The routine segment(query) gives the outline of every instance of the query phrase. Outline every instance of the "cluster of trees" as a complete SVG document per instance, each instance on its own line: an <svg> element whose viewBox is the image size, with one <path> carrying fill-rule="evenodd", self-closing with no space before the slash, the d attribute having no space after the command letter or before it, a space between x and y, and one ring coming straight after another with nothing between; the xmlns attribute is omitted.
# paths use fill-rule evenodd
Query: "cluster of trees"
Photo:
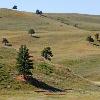
<svg viewBox="0 0 100 100"><path fill-rule="evenodd" d="M26 46L27 45L21 45L21 47L19 49L18 55L16 60L17 60L16 66L18 71L19 75L23 75L26 80L28 76L32 76L31 69L33 69L33 60L30 58L32 57L31 55L30 57L29 50ZM50 47L46 47L46 49L45 47L41 53L41 56L45 58L47 60L51 60L51 57L53 57L53 55Z"/></svg>
<svg viewBox="0 0 100 100"><path fill-rule="evenodd" d="M91 35L87 37L87 41L90 43L96 41L94 40L99 41L99 33L97 33L93 36L95 37L94 39Z"/></svg>
<svg viewBox="0 0 100 100"><path fill-rule="evenodd" d="M38 10L36 10L36 14L42 15L44 13L42 11Z"/></svg>

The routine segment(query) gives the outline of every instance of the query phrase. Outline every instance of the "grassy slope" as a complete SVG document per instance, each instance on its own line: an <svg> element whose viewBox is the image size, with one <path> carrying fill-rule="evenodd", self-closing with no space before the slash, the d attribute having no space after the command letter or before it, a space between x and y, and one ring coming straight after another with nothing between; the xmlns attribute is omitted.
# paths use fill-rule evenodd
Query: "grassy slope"
<svg viewBox="0 0 100 100"><path fill-rule="evenodd" d="M100 48L94 47L85 42L86 37L89 32L90 34L90 31L89 31L78 29L70 25L67 25L60 22L56 20L48 18L41 17L31 13L21 12L14 11L6 9L0 9L0 30L0 41L2 41L2 37L6 37L12 44L13 45L12 48L2 48L3 46L0 42L0 55L1 59L0 60L1 64L4 64L8 71L13 72L15 71L15 65L16 51L20 46L22 44L26 44L30 50L30 52L37 60L40 56L40 53L42 49L46 46L51 46L53 51L54 55L52 62L55 63L60 63L65 65L68 67L70 67L68 64L69 63L72 61L76 61L75 62L75 64L72 64L71 68L75 71L74 72L78 74L83 75L84 71L86 71L87 67L84 68L85 70L82 69L84 65L85 64L80 63L75 60L79 59L77 60L83 59L84 63L86 58L90 60L92 57L91 55L98 55L100 54L99 49L100 51ZM51 73L48 75L47 75L49 68L48 70L43 67L43 68L38 69L41 64L39 61L39 66L37 62L35 67L37 67L33 70L34 74L34 77L38 78L42 80L50 85L61 88L78 88L91 89L91 85L88 82L73 74L72 72L67 76L68 71L66 69L65 71L66 67L63 66L62 65L60 69L58 65L56 66L55 67L50 64L49 66L52 67L54 67L53 71L53 73ZM30 37L27 33L27 30L31 29L29 28L34 28L38 34L36 35L41 37L39 39ZM88 66L92 61L89 63L87 63L88 69L88 74L90 73L92 69ZM99 66L99 56L95 59L97 59L97 63ZM74 67L72 67L76 65L76 63L79 64L77 68L77 69ZM94 68L97 73L98 67ZM94 85L92 88L95 89L97 88ZM90 58L89 59L88 58L90 56ZM64 63L67 62L69 62L68 63ZM58 66L58 70L57 68ZM56 78L56 82L55 80Z"/></svg>
<svg viewBox="0 0 100 100"><path fill-rule="evenodd" d="M100 31L100 23L99 25L100 21L100 16L98 15L93 15L79 14L71 13L73 14L68 13L70 14L47 14L47 16L52 18L60 22L70 25L75 26L73 25L78 24L78 28L81 29L92 31Z"/></svg>

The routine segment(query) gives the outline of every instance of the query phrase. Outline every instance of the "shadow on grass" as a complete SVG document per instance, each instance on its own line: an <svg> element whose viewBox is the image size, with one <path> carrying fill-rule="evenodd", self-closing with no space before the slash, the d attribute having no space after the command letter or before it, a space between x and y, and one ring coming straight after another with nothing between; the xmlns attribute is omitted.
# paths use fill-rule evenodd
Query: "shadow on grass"
<svg viewBox="0 0 100 100"><path fill-rule="evenodd" d="M35 38L41 38L38 36L31 36Z"/></svg>
<svg viewBox="0 0 100 100"><path fill-rule="evenodd" d="M38 88L42 89L47 90L50 92L63 92L63 90L53 87L43 82L36 79L37 78L29 77L27 80L28 83L32 85L37 87Z"/></svg>

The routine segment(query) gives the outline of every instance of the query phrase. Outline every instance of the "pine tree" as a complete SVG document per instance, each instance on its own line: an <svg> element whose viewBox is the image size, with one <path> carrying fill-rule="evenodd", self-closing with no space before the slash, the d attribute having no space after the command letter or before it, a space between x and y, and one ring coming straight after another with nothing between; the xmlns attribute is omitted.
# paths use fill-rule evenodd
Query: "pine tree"
<svg viewBox="0 0 100 100"><path fill-rule="evenodd" d="M33 63L31 59L30 60L31 56L29 54L29 49L25 46L27 45L21 45L21 47L19 49L17 60L17 69L20 75L25 75L23 76L32 75L32 74L30 70L31 69L33 69Z"/></svg>
<svg viewBox="0 0 100 100"><path fill-rule="evenodd" d="M46 49L45 47L41 53L41 56L45 58L46 60L50 60L51 62L51 57L53 57L53 55L50 47L46 47Z"/></svg>

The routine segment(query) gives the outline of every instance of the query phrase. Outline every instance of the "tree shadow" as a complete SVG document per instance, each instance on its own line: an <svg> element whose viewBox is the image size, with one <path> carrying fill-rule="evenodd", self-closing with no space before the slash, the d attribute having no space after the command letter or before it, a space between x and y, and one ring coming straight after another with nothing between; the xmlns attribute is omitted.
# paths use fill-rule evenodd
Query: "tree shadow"
<svg viewBox="0 0 100 100"><path fill-rule="evenodd" d="M38 36L31 36L35 38L41 38Z"/></svg>
<svg viewBox="0 0 100 100"><path fill-rule="evenodd" d="M43 82L36 79L37 78L29 77L27 80L28 83L36 87L44 90L48 90L50 92L63 92L63 90L53 87Z"/></svg>

